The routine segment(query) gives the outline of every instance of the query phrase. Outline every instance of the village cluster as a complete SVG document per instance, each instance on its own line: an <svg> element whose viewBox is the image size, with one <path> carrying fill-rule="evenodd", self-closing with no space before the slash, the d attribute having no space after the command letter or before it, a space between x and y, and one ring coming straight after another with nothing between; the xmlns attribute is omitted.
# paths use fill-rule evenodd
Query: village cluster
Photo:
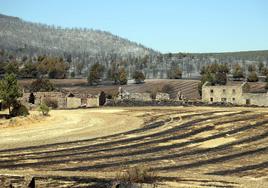
<svg viewBox="0 0 268 188"><path fill-rule="evenodd" d="M54 103L57 108L62 109L68 109L84 107L97 107L105 105L106 101L113 100L121 101L120 100L142 101L146 102L154 100L157 101L179 101L186 102L190 100L187 95L180 91L177 94L176 98L172 100L169 93L157 92L153 99L150 92L135 93L129 92L121 87L118 88L117 96L113 99L107 99L105 93L103 92L97 95L93 95L87 92L82 92L80 91L75 93L73 92L36 92L32 93L28 92L24 92L22 97L19 100L26 106L31 109L33 107L41 104L47 101ZM202 88L202 99L196 99L195 101L201 102L201 101L205 104L211 104L215 103L220 104L248 105L263 106L268 106L268 94L264 88L258 87L257 89L249 83L245 82L230 82L225 85L216 85L212 86L207 81Z"/></svg>

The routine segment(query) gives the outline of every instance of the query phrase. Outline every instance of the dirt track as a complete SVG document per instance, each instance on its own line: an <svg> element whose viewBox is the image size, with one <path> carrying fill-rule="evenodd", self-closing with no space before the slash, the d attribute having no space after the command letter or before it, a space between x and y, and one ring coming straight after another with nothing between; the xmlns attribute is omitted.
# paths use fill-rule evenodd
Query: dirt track
<svg viewBox="0 0 268 188"><path fill-rule="evenodd" d="M48 144L53 143L62 142L99 137L108 135L112 132L113 134L133 129L142 126L142 119L134 116L129 116L127 113L123 114L124 110L120 109L104 109L106 110L98 109L84 109L79 110L55 110L50 112L50 116L46 117L42 117L37 111L33 111L29 117L23 118L16 118L8 121L0 120L2 124L2 130L0 127L0 139L1 137L0 146L3 149L14 148L32 145Z"/></svg>
<svg viewBox="0 0 268 188"><path fill-rule="evenodd" d="M50 184L45 186L57 185L80 186L82 181L86 186L103 186L102 182L114 177L117 171L136 165L148 166L158 173L161 183L165 182L164 187L263 187L268 186L268 109L260 108L227 108L205 107L148 107L144 108L111 108L59 111L53 111L50 117L41 118L35 114L29 118L19 119L12 123L13 127L5 127L9 122L0 122L4 128L0 128L0 170L1 174L33 175L41 179L47 177L51 179Z"/></svg>

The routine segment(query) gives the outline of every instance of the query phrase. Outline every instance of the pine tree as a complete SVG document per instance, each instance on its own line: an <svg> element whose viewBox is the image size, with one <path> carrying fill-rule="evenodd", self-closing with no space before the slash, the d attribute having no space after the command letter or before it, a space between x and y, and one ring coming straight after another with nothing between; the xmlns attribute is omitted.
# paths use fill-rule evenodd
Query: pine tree
<svg viewBox="0 0 268 188"><path fill-rule="evenodd" d="M103 76L104 70L104 66L98 63L97 63L93 65L92 65L90 69L90 71L88 77L88 83L91 85L98 85L101 80Z"/></svg>
<svg viewBox="0 0 268 188"><path fill-rule="evenodd" d="M120 68L122 69L119 69L119 74L118 72L119 76L119 81L120 85L124 85L127 84L127 74L125 69L124 68Z"/></svg>
<svg viewBox="0 0 268 188"><path fill-rule="evenodd" d="M9 74L5 75L4 79L0 81L0 98L7 106L9 110L9 115L11 111L11 107L15 107L13 106L17 104L17 99L20 97L22 97L22 92L17 83L17 80L15 74Z"/></svg>

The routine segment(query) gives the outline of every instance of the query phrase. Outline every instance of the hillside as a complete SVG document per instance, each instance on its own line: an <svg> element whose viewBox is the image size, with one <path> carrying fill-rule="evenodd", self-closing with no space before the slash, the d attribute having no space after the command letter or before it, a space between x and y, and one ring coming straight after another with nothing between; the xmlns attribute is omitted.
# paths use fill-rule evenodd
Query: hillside
<svg viewBox="0 0 268 188"><path fill-rule="evenodd" d="M28 22L21 19L0 14L0 63L9 62L16 60L20 63L37 62L38 57L44 55L60 57L70 65L69 73L73 72L79 77L86 77L88 74L88 70L93 63L101 63L105 68L104 78L107 74L108 70L115 64L126 68L128 76L130 80L134 71L138 69L143 71L147 79L159 79L168 78L168 72L175 66L179 66L182 71L182 77L187 78L196 79L200 79L200 70L205 65L213 63L226 63L232 71L233 64L240 64L245 71L249 65L262 63L268 67L268 50L258 51L235 52L221 53L174 53L162 54L144 46L112 34L108 32L91 29L64 28L37 23Z"/></svg>
<svg viewBox="0 0 268 188"><path fill-rule="evenodd" d="M152 52L153 51L141 45L119 37L108 32L90 29L66 28L58 27L35 23L27 22L15 17L12 17L0 14L0 48L14 50L30 54L37 53L45 54L50 53L59 55L65 53L74 55L83 53L90 55L95 55L100 53L126 55L143 56Z"/></svg>

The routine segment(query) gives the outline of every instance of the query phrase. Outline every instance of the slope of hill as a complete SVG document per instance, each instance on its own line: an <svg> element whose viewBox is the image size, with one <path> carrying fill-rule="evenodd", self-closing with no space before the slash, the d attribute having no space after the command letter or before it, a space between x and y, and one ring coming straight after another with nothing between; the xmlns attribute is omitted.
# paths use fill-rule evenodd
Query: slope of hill
<svg viewBox="0 0 268 188"><path fill-rule="evenodd" d="M97 62L101 64L105 67L105 76L110 68L111 69L113 63L119 64L127 70L129 80L133 72L137 69L142 70L145 74L147 79L159 79L168 78L168 73L175 65L179 66L182 71L184 78L199 79L201 68L205 65L213 63L227 63L231 71L234 64L240 64L245 71L251 63L256 65L262 63L267 67L268 65L268 50L258 51L235 52L221 53L176 53L162 54L151 49L145 47L141 45L119 37L107 32L92 29L64 28L35 23L27 22L15 17L12 17L0 14L0 62L7 62L15 60L24 63L29 61L36 62L37 57L44 54L53 56L62 57L70 66L69 72L75 72L75 75L86 77L90 66Z"/></svg>
<svg viewBox="0 0 268 188"><path fill-rule="evenodd" d="M214 56L215 57L222 58L227 57L231 58L244 59L252 60L261 59L267 60L268 58L268 50L260 50L258 51L248 51L232 52L215 53L203 53L202 55ZM195 55L197 55L196 53Z"/></svg>
<svg viewBox="0 0 268 188"><path fill-rule="evenodd" d="M102 53L114 53L122 55L127 55L129 54L137 56L143 56L154 51L141 45L119 37L107 32L90 29L79 29L75 28L71 29L63 28L41 24L27 22L15 17L12 17L0 14L0 48L7 49L25 51L30 54L35 52L44 53L51 53L60 54L64 53L71 54L78 54L83 53L91 55Z"/></svg>

